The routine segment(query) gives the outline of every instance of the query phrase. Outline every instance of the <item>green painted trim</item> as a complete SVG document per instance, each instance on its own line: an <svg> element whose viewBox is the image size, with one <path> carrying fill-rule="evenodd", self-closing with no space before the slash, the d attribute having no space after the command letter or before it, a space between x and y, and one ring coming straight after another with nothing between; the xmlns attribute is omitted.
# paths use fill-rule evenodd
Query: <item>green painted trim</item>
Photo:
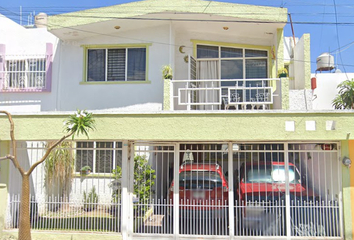
<svg viewBox="0 0 354 240"><path fill-rule="evenodd" d="M171 88L171 80L169 79L164 79L164 93L163 98L164 96L163 102L164 100L163 105L163 110L171 110L170 94Z"/></svg>
<svg viewBox="0 0 354 240"><path fill-rule="evenodd" d="M352 211L353 211L352 207L351 192L353 191L351 186L350 185L350 169L342 164L342 174L343 202L343 208L344 228L345 230L344 235L346 240L348 239L352 239L353 235L352 226L353 226ZM344 156L349 156L349 150L350 152L348 141L342 141L341 144L341 152L340 161L342 160Z"/></svg>
<svg viewBox="0 0 354 240"><path fill-rule="evenodd" d="M276 72L280 69L285 67L284 66L284 32L283 28L278 28L277 31L277 48L276 57L277 61Z"/></svg>
<svg viewBox="0 0 354 240"><path fill-rule="evenodd" d="M203 40L191 39L191 41L193 44L194 48L196 48L196 45L199 44L215 45L225 47L246 48L244 49L266 50L268 51L268 57L270 57L271 46L261 45L242 44L226 42L211 41ZM196 53L195 51L195 55L196 57Z"/></svg>
<svg viewBox="0 0 354 240"><path fill-rule="evenodd" d="M85 81L78 83L81 85L95 85L116 84L151 84L151 81L147 80L149 81L91 81L89 82Z"/></svg>
<svg viewBox="0 0 354 240"><path fill-rule="evenodd" d="M289 102L289 78L280 78L281 84L281 93L282 109L284 110L288 110L290 105Z"/></svg>
<svg viewBox="0 0 354 240"><path fill-rule="evenodd" d="M98 49L105 48L109 49L122 48L135 48L148 47L152 45L152 43L139 43L135 44L97 44L81 45L79 46L85 49L89 49L98 48Z"/></svg>
<svg viewBox="0 0 354 240"><path fill-rule="evenodd" d="M90 132L90 139L101 140L113 139L128 140L165 141L341 141L346 139L348 130L354 128L353 111L314 112L278 111L220 111L208 112L204 111L176 112L161 111L156 113L94 113L96 121L96 131ZM16 140L52 140L59 139L62 135L63 120L67 118L68 113L62 114L41 115L37 114L27 115L13 115L16 129ZM306 120L316 121L316 131L306 131ZM285 121L295 121L295 132L285 131ZM336 121L336 130L326 131L326 124L328 120ZM0 138L5 141L9 140L8 131L4 128L0 128ZM0 126L6 126L9 120L0 116ZM350 134L349 139L354 139L354 134ZM76 139L86 139L83 135Z"/></svg>
<svg viewBox="0 0 354 240"><path fill-rule="evenodd" d="M125 48L145 48L146 50L146 58L145 81L99 81L95 81L95 84L111 84L114 82L114 84L126 82L125 83L129 83L135 82L136 84L145 83L150 83L152 82L148 80L149 78L149 47L152 46L152 43L139 43L135 44L97 44L83 45L79 46L82 47L84 56L83 77L82 82L79 83L82 84L91 84L92 82L87 81L87 53L88 49L104 49Z"/></svg>
<svg viewBox="0 0 354 240"><path fill-rule="evenodd" d="M0 161L0 183L8 184L9 182L9 174L10 164L10 160L5 160L7 161ZM10 141L0 141L0 156L5 156L10 153Z"/></svg>
<svg viewBox="0 0 354 240"><path fill-rule="evenodd" d="M240 4L213 1L193 0L146 0L144 1L134 1L130 3L98 8L51 16L48 17L48 29L51 30L74 27L109 21L114 21L117 19L130 18L140 16L145 16L149 14L164 13L169 13L173 16L176 13L193 13L210 15L215 16L229 17L251 21L255 20L262 21L266 21L280 23L285 25L287 21L287 8L281 8ZM113 26L116 24L112 24L112 32L113 30Z"/></svg>
<svg viewBox="0 0 354 240"><path fill-rule="evenodd" d="M310 53L310 34L303 34L304 42L304 59L305 83L305 89L311 89L311 58Z"/></svg>

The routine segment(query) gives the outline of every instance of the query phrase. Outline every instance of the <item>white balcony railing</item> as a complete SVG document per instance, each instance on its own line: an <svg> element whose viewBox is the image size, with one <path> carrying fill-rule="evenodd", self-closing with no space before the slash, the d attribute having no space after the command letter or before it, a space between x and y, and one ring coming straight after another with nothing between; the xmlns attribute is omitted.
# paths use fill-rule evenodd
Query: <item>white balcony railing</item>
<svg viewBox="0 0 354 240"><path fill-rule="evenodd" d="M170 101L171 101L171 110L219 110L223 109L227 110L232 109L252 109L269 109L274 102L275 92L277 86L280 82L278 78L268 79L226 79L196 80L172 80L171 83Z"/></svg>
<svg viewBox="0 0 354 240"><path fill-rule="evenodd" d="M0 68L0 84L1 91L38 91L42 90L46 88L46 55L32 55L30 56L5 56L5 60L3 61L2 68Z"/></svg>

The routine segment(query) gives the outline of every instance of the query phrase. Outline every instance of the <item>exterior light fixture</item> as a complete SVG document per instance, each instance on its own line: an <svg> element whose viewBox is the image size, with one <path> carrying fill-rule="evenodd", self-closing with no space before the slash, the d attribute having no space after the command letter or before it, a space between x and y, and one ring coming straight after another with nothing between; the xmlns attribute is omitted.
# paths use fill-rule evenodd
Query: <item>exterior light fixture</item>
<svg viewBox="0 0 354 240"><path fill-rule="evenodd" d="M225 30L228 30L230 28L226 26L222 28Z"/></svg>
<svg viewBox="0 0 354 240"><path fill-rule="evenodd" d="M117 30L121 28L121 27L117 25L118 26L115 26L113 27Z"/></svg>
<svg viewBox="0 0 354 240"><path fill-rule="evenodd" d="M350 168L351 166L351 162L352 162L350 158L346 157L344 157L342 161L343 165L345 165L345 166Z"/></svg>
<svg viewBox="0 0 354 240"><path fill-rule="evenodd" d="M187 149L183 156L183 162L193 162L194 160L193 153L188 149Z"/></svg>

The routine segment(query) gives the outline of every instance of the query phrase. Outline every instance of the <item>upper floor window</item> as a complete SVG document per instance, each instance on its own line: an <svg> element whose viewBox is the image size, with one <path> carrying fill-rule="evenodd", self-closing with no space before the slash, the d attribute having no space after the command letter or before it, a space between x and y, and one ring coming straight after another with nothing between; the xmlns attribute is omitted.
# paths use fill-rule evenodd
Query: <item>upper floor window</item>
<svg viewBox="0 0 354 240"><path fill-rule="evenodd" d="M127 48L91 48L87 49L87 77L86 81L90 82L95 81L141 81L146 81L147 47L129 47Z"/></svg>
<svg viewBox="0 0 354 240"><path fill-rule="evenodd" d="M268 52L265 50L260 50L240 48L206 45L197 45L197 58L199 69L200 79L241 79L268 78ZM207 72L209 76L202 76L206 74Z"/></svg>
<svg viewBox="0 0 354 240"><path fill-rule="evenodd" d="M46 60L43 56L43 58L36 58L20 59L6 60L5 69L5 76L3 84L3 89L19 89L17 90L26 89L40 89L45 88L46 78Z"/></svg>

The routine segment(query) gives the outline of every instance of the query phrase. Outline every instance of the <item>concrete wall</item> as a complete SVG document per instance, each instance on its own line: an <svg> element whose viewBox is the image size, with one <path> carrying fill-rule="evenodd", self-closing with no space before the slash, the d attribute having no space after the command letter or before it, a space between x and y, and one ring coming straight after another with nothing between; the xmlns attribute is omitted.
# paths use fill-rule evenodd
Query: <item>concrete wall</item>
<svg viewBox="0 0 354 240"><path fill-rule="evenodd" d="M90 132L90 138L100 140L112 139L129 140L146 140L169 141L173 140L190 141L208 141L212 139L216 141L223 141L227 140L234 141L280 141L297 140L301 141L312 140L333 141L349 139L354 139L354 134L347 134L354 125L353 111L314 112L288 111L281 112L275 111L261 111L255 112L247 111L221 113L215 112L174 113L166 111L158 114L146 113L95 113L96 125L96 131ZM18 140L30 140L57 139L62 136L63 121L67 118L68 113L50 114L14 115L13 117L16 127L16 136ZM8 123L5 117L0 116L0 130L0 139L4 141L8 140ZM305 121L315 121L315 129L307 129ZM335 128L329 128L330 121L335 121ZM76 139L85 139L84 135ZM292 127L288 128L290 122Z"/></svg>
<svg viewBox="0 0 354 240"><path fill-rule="evenodd" d="M52 43L55 50L58 39L44 28L31 28L27 29L19 25L6 17L0 17L0 44L5 44L5 56L14 55L20 57L24 55L44 55L46 52L46 43ZM56 98L56 93L52 90L52 93L7 93L5 92L0 94L0 108L4 110L8 110L12 112L36 112L50 109L51 104ZM52 89L56 89L56 83L53 81ZM54 58L56 58L54 53Z"/></svg>
<svg viewBox="0 0 354 240"><path fill-rule="evenodd" d="M313 105L313 109L318 110L330 110L334 109L332 105L332 101L336 96L338 92L337 85L344 81L348 79L353 79L354 77L354 73L319 73L315 74L312 74L312 77L316 77L317 87L313 92L314 96Z"/></svg>
<svg viewBox="0 0 354 240"><path fill-rule="evenodd" d="M310 35L308 34L304 34L299 40L296 44L294 51L294 89L305 89L303 88L309 89L310 87L311 68L310 55Z"/></svg>

